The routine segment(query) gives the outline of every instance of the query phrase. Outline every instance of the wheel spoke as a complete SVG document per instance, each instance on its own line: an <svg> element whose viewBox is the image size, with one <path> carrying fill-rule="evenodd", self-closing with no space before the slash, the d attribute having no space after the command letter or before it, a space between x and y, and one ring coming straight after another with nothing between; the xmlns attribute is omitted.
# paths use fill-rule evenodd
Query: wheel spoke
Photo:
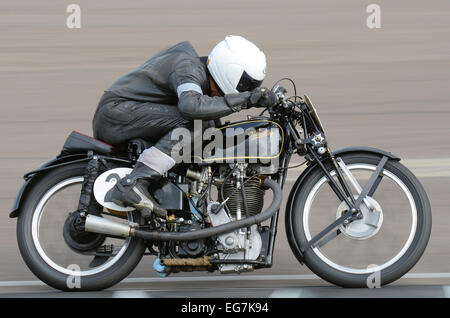
<svg viewBox="0 0 450 318"><path fill-rule="evenodd" d="M337 158L336 160L339 166L347 177L355 190L359 196L363 190L356 178L353 175L345 164L344 162L341 158ZM365 198L364 196L363 201L366 205L371 211L375 209L374 208L366 197ZM378 181L369 191L373 194L378 186L380 179L379 182L377 177L376 183Z"/></svg>
<svg viewBox="0 0 450 318"><path fill-rule="evenodd" d="M383 175L381 174L379 174L376 180L375 181L375 182L368 194L368 196L373 197L374 194L379 185L383 178Z"/></svg>
<svg viewBox="0 0 450 318"><path fill-rule="evenodd" d="M330 241L342 233L341 232L339 229L335 231L330 233L324 238L314 245L313 247L318 247L318 248L322 247Z"/></svg>
<svg viewBox="0 0 450 318"><path fill-rule="evenodd" d="M323 230L313 238L309 241L306 247L307 248L314 246L316 242L320 240L331 231L335 228L343 223L344 221L352 216L353 212L350 210L345 213L335 221Z"/></svg>
<svg viewBox="0 0 450 318"><path fill-rule="evenodd" d="M384 166L388 160L388 157L384 156L383 157L377 166L366 185L364 187L355 203L355 208L358 209L361 203L366 197L368 193L372 191L374 184L384 167Z"/></svg>

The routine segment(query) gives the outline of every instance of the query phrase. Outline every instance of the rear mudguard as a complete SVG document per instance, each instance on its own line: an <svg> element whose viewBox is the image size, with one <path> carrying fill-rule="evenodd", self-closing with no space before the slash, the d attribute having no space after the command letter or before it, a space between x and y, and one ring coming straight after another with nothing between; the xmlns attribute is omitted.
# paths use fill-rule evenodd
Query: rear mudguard
<svg viewBox="0 0 450 318"><path fill-rule="evenodd" d="M14 218L19 215L22 203L30 189L31 189L34 183L40 179L40 177L53 168L63 164L85 161L89 160L88 154L86 153L84 154L80 154L60 155L51 159L46 162L38 169L32 171L24 175L25 180L18 193L16 197L12 211L9 215L10 218Z"/></svg>
<svg viewBox="0 0 450 318"><path fill-rule="evenodd" d="M294 236L292 220L293 209L293 204L298 193L301 189L303 184L309 175L318 165L315 162L306 168L298 178L294 184L290 192L286 206L285 217L285 221L286 233L289 244L294 254L300 263L303 264L303 255L302 250ZM355 146L351 147L341 148L333 152L333 155L336 156L353 153L369 153L376 154L382 156L387 156L391 160L400 161L400 158L389 152L375 148L363 146Z"/></svg>

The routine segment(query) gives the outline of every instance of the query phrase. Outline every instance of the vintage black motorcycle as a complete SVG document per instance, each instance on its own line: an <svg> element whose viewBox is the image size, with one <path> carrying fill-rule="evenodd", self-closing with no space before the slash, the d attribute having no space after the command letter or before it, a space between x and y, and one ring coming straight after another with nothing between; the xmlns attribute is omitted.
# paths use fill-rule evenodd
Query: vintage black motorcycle
<svg viewBox="0 0 450 318"><path fill-rule="evenodd" d="M286 98L286 89L277 85L273 89L279 97L278 105L267 109L258 117L218 127L223 143L234 141L234 146L212 150L209 156L202 155L173 168L161 183L151 185L150 191L163 208L170 212L166 217L155 215L145 220L137 210L117 206L108 201L108 190L122 177L129 173L143 149L151 146L151 141L139 139L129 141L127 149L117 148L76 132L70 134L60 154L37 169L26 174L24 183L18 194L11 217L18 217L17 237L21 254L27 265L36 276L49 285L62 290L100 290L118 283L134 269L144 255L155 255L154 268L160 276L189 271L219 271L223 273L239 273L272 267L275 242L284 184L294 182L285 206L285 226L289 245L299 262L308 266L315 274L334 284L346 287L368 287L374 275L378 275L380 286L398 280L415 265L425 250L431 231L431 208L426 193L417 178L392 153L369 147L350 147L331 151L320 120L309 96L297 97L293 81L294 97ZM288 165L293 154L305 158L304 163ZM288 174L300 174L292 181ZM300 173L302 164L306 168Z"/></svg>

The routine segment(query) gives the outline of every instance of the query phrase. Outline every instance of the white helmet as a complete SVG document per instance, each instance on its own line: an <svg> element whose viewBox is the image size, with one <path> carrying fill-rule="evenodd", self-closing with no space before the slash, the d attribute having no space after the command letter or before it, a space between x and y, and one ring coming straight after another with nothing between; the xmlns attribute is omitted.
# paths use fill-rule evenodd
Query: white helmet
<svg viewBox="0 0 450 318"><path fill-rule="evenodd" d="M224 94L235 93L252 90L261 85L266 73L266 58L263 52L255 45L251 42L240 36L229 35L222 41L215 46L208 57L207 67L215 82L220 88Z"/></svg>

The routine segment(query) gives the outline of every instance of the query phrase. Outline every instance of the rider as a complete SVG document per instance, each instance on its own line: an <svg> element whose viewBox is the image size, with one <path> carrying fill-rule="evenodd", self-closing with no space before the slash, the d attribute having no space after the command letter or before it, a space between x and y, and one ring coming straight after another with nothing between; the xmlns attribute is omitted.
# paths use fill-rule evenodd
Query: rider
<svg viewBox="0 0 450 318"><path fill-rule="evenodd" d="M241 36L227 36L224 40L217 44L208 57L200 57L189 42L181 42L156 54L139 67L118 79L106 90L99 103L93 121L94 137L116 146L124 145L129 139L138 138L156 141L154 145L141 153L132 172L116 184L111 193L111 200L122 206L135 206L146 219L153 212L161 216L167 215L167 211L160 207L147 190L150 183L159 179L177 163L171 156L174 147L182 147L182 143L171 139L172 130L179 127L185 127L192 130L194 120L215 120L235 112L252 107L266 107L276 105L277 96L269 90L260 87L266 72L266 59L264 53L255 45Z"/></svg>

